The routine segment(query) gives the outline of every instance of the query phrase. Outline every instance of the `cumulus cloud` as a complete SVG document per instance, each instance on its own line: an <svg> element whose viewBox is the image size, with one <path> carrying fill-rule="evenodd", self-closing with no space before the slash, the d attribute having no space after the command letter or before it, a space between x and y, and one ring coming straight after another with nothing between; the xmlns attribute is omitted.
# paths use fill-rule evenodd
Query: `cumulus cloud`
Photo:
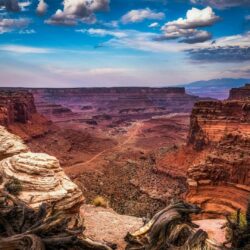
<svg viewBox="0 0 250 250"><path fill-rule="evenodd" d="M155 20L159 20L164 18L165 16L166 15L162 12L155 12L148 8L145 9L133 10L130 11L121 18L122 23L126 24L129 23L133 23L140 22L146 19Z"/></svg>
<svg viewBox="0 0 250 250"><path fill-rule="evenodd" d="M174 27L182 29L190 29L194 28L211 26L219 20L219 16L216 16L211 7L207 7L203 9L192 8L192 9L187 11L186 17L185 19L181 18L178 19L174 21L166 23L163 27L163 30L169 28Z"/></svg>
<svg viewBox="0 0 250 250"><path fill-rule="evenodd" d="M75 25L80 21L89 23L93 23L96 21L94 13L98 11L106 11L110 8L109 7L110 0L64 0L63 5L63 10L59 9L56 12L50 19L45 22L49 24L62 25Z"/></svg>
<svg viewBox="0 0 250 250"><path fill-rule="evenodd" d="M47 12L48 6L44 0L39 0L38 7L37 5L36 11L38 15L43 15Z"/></svg>
<svg viewBox="0 0 250 250"><path fill-rule="evenodd" d="M222 9L233 7L242 6L246 6L250 5L250 0L190 0L191 3L196 4L203 5L207 6L207 5L211 6L215 8Z"/></svg>
<svg viewBox="0 0 250 250"><path fill-rule="evenodd" d="M0 7L5 7L7 11L17 12L20 11L20 7L17 0L0 0Z"/></svg>
<svg viewBox="0 0 250 250"><path fill-rule="evenodd" d="M192 9L187 11L186 18L180 18L174 21L167 22L162 28L163 34L155 39L160 40L164 40L175 39L180 38L180 42L191 43L197 43L204 42L211 39L212 36L210 32L196 29L198 28L210 26L216 23L220 19L215 14L210 6L200 10L196 8L192 8Z"/></svg>
<svg viewBox="0 0 250 250"><path fill-rule="evenodd" d="M30 20L25 18L15 19L11 19L3 18L5 19L0 19L0 34L1 34L13 31L15 29L25 28L30 22Z"/></svg>
<svg viewBox="0 0 250 250"><path fill-rule="evenodd" d="M115 37L120 38L126 37L127 35L126 33L118 30L116 31L117 30L113 31L115 30L98 29L91 28L89 29L82 29L76 30L76 32L83 33L88 33L89 35L100 36L102 37L107 36L111 36Z"/></svg>

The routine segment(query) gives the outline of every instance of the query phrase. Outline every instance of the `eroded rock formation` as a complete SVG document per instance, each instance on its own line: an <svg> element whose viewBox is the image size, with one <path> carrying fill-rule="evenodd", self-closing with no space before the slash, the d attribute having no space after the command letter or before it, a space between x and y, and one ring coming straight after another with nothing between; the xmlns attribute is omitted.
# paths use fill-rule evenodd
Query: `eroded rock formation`
<svg viewBox="0 0 250 250"><path fill-rule="evenodd" d="M150 118L156 115L162 115L177 112L191 112L194 103L200 99L199 97L190 95L185 92L185 88L156 88L134 87L124 87L119 88L96 88L62 89L33 89L29 90L34 94L38 110L38 111L45 114L49 114L53 121L61 121L63 117L58 113L65 114L64 120L78 120L81 122L87 122L91 119L95 120L97 123L102 122L105 117L109 119L109 124L112 124L112 120L117 121L123 120L128 121L135 119L141 119ZM72 112L68 112L65 107L69 108ZM61 105L60 110L58 105ZM112 119L108 118L111 115Z"/></svg>
<svg viewBox="0 0 250 250"><path fill-rule="evenodd" d="M6 127L15 134L17 134L23 138L23 139L28 140L33 137L40 136L48 131L48 126L49 122L44 117L37 113L34 101L33 95L27 91L15 90L0 90L0 124Z"/></svg>
<svg viewBox="0 0 250 250"><path fill-rule="evenodd" d="M250 194L250 158L249 154L250 146L250 101L242 91L244 92L247 87L234 91L234 94L231 98L242 96L244 98L237 100L233 100L210 102L200 102L195 105L191 117L191 123L189 137L189 145L193 146L195 150L205 150L208 152L200 162L190 166L188 170L188 177L189 191L187 197L188 201L199 204L207 212L206 216L213 217L215 213L221 214L235 211L239 208L245 212ZM236 92L241 94L236 96Z"/></svg>
<svg viewBox="0 0 250 250"><path fill-rule="evenodd" d="M68 210L74 213L77 213L84 199L83 195L76 185L67 177L60 166L59 161L54 157L47 155L48 154L34 153L30 152L19 137L15 136L8 132L2 127L0 127L0 139L4 140L4 142L0 144L0 155L2 160L0 163L0 174L3 185L14 179L17 180L21 187L21 191L18 196L19 199L28 204L33 208L37 209L42 203L49 203L54 205L56 209L65 211Z"/></svg>
<svg viewBox="0 0 250 250"><path fill-rule="evenodd" d="M32 94L25 91L9 91L5 90L7 91L1 91L0 94L0 108L1 112L0 123L2 125L7 125L16 122L25 123L30 120L33 113L36 113L36 108L34 104L34 100Z"/></svg>
<svg viewBox="0 0 250 250"><path fill-rule="evenodd" d="M250 95L250 83L249 83L244 86L240 88L235 88L231 89L229 96L229 99L234 99L232 100L239 99L249 99Z"/></svg>

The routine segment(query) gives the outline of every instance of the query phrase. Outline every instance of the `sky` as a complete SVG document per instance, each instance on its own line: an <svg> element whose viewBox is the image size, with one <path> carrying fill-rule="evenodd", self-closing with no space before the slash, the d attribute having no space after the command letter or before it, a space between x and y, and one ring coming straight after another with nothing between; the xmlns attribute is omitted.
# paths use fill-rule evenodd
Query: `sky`
<svg viewBox="0 0 250 250"><path fill-rule="evenodd" d="M250 78L250 0L63 0L0 0L0 86L15 87L74 87L147 86L151 87L172 86L200 80L207 80L217 78Z"/></svg>

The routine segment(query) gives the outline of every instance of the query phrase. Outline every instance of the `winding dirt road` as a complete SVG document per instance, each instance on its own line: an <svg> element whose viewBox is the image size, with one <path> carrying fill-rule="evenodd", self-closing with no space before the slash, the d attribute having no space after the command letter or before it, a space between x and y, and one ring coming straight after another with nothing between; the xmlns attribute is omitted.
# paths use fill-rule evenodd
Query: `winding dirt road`
<svg viewBox="0 0 250 250"><path fill-rule="evenodd" d="M140 132L142 128L143 124L143 121L138 121L134 123L133 124L129 129L126 135L126 136L125 140L121 142L116 146L102 151L97 154L87 161L85 162L78 163L68 167L65 167L64 170L66 174L79 174L83 171L89 168L90 168L91 163L97 160L102 156L103 156L109 152L113 151L112 152L121 150L125 146L134 142L136 137Z"/></svg>

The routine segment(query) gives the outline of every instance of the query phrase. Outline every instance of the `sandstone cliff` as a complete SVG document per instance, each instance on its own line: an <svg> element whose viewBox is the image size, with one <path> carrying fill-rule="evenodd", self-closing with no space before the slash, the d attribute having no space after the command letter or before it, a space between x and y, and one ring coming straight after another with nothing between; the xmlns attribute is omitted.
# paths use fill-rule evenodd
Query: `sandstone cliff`
<svg viewBox="0 0 250 250"><path fill-rule="evenodd" d="M207 152L204 158L197 163L190 166L187 173L188 177L189 191L187 195L187 200L194 203L198 203L208 214L205 216L214 216L212 212L219 213L233 212L240 207L245 212L250 194L250 158L249 154L250 146L250 101L246 96L245 88L237 90L233 90L234 94L230 95L231 100L210 102L200 102L196 104L192 112L188 142L197 151L206 150ZM238 98L243 97L237 101L232 99ZM244 94L242 94L242 89L244 89Z"/></svg>
<svg viewBox="0 0 250 250"><path fill-rule="evenodd" d="M235 99L233 100L238 99L249 99L250 97L250 85L249 83L244 86L240 88L234 88L230 90L229 99Z"/></svg>
<svg viewBox="0 0 250 250"><path fill-rule="evenodd" d="M36 137L42 135L48 131L48 127L49 123L47 119L41 115L37 113L34 101L33 95L27 91L22 91L0 90L0 124L6 127L15 134L21 136L24 140L28 140L33 137Z"/></svg>

